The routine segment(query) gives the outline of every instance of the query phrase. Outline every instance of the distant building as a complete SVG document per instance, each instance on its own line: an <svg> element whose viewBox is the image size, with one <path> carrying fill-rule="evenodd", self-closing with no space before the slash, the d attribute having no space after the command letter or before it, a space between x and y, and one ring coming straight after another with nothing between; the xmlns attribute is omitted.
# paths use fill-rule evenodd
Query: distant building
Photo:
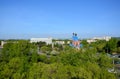
<svg viewBox="0 0 120 79"><path fill-rule="evenodd" d="M1 46L0 44L1 48L4 46L4 44L8 43L4 41L1 41Z"/></svg>
<svg viewBox="0 0 120 79"><path fill-rule="evenodd" d="M54 44L63 44L61 45L66 44L70 44L70 41L68 39L67 41L63 40L56 40L55 39Z"/></svg>
<svg viewBox="0 0 120 79"><path fill-rule="evenodd" d="M105 37L93 37L92 39L88 39L87 42L89 43L96 42L98 40L103 40L108 41L112 38L108 36L103 36Z"/></svg>
<svg viewBox="0 0 120 79"><path fill-rule="evenodd" d="M72 41L67 41L67 44L70 44L71 42Z"/></svg>
<svg viewBox="0 0 120 79"><path fill-rule="evenodd" d="M39 41L43 42L46 42L46 44L52 44L52 38L31 38L30 41L31 43L36 42L41 42Z"/></svg>
<svg viewBox="0 0 120 79"><path fill-rule="evenodd" d="M63 41L58 41L60 40L53 42L56 44L65 44L65 42Z"/></svg>
<svg viewBox="0 0 120 79"><path fill-rule="evenodd" d="M112 38L109 36L106 36L102 37L95 37L92 39L97 40L104 40L108 41Z"/></svg>
<svg viewBox="0 0 120 79"><path fill-rule="evenodd" d="M87 42L89 43L96 42L96 40L94 39L88 39Z"/></svg>

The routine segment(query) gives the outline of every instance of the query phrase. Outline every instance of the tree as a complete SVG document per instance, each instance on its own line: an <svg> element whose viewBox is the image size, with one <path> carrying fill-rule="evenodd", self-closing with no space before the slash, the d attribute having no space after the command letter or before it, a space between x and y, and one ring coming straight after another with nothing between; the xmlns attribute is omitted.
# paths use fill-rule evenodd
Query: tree
<svg viewBox="0 0 120 79"><path fill-rule="evenodd" d="M44 53L47 53L51 51L51 48L50 48L46 46L42 46L40 50Z"/></svg>
<svg viewBox="0 0 120 79"><path fill-rule="evenodd" d="M0 79L107 79L105 78L112 79L116 79L115 76L115 74L111 73L108 72L108 69L113 67L112 63L112 59L105 54L107 53L95 53L99 50L96 50L97 43L95 46L96 47L87 47L85 48L87 49L82 48L79 50L76 49L69 46L65 46L63 50L56 50L61 53L54 55L45 55L44 54L42 55L37 53L37 46L34 44L27 41L22 40L15 43L9 43L5 44L3 49L1 53L0 64ZM44 51L51 51L51 49L49 49L49 46L45 45L40 48ZM102 44L100 41L99 44ZM84 51L82 50L84 49Z"/></svg>
<svg viewBox="0 0 120 79"><path fill-rule="evenodd" d="M0 46L1 44L1 39L0 41Z"/></svg>
<svg viewBox="0 0 120 79"><path fill-rule="evenodd" d="M39 41L41 42L37 42L37 44L39 47L40 49L42 46L46 46L46 42Z"/></svg>
<svg viewBox="0 0 120 79"><path fill-rule="evenodd" d="M96 42L96 47L98 52L105 52L105 49L104 49L106 45L106 41L104 40L100 40Z"/></svg>
<svg viewBox="0 0 120 79"><path fill-rule="evenodd" d="M120 53L120 39L117 43L117 53Z"/></svg>
<svg viewBox="0 0 120 79"><path fill-rule="evenodd" d="M21 65L21 61L20 58L16 57L16 58L11 59L9 63L5 65L4 66L3 70L1 72L1 78L13 78L13 76L20 68L22 64Z"/></svg>
<svg viewBox="0 0 120 79"><path fill-rule="evenodd" d="M117 45L117 47L120 47L120 40L118 40Z"/></svg>
<svg viewBox="0 0 120 79"><path fill-rule="evenodd" d="M83 40L79 43L83 44L83 45L86 49L89 45L87 41L88 40Z"/></svg>
<svg viewBox="0 0 120 79"><path fill-rule="evenodd" d="M110 51L112 53L117 51L117 39L113 38L108 41L106 46Z"/></svg>
<svg viewBox="0 0 120 79"><path fill-rule="evenodd" d="M120 53L120 47L117 48L117 53Z"/></svg>

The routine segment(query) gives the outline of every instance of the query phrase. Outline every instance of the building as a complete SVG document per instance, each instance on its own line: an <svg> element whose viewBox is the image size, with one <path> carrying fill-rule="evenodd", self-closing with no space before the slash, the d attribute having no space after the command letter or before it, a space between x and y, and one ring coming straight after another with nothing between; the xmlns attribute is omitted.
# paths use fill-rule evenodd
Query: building
<svg viewBox="0 0 120 79"><path fill-rule="evenodd" d="M89 44L93 42L97 42L96 41L95 39L88 39L87 41Z"/></svg>
<svg viewBox="0 0 120 79"><path fill-rule="evenodd" d="M46 42L46 44L52 44L52 38L31 38L30 41L31 43L36 42L41 42L39 41L43 42Z"/></svg>
<svg viewBox="0 0 120 79"><path fill-rule="evenodd" d="M95 37L92 39L97 40L104 40L108 41L112 38L109 36L106 36L102 37Z"/></svg>
<svg viewBox="0 0 120 79"><path fill-rule="evenodd" d="M92 39L88 39L87 42L89 43L96 42L98 40L103 40L108 41L112 38L108 36L103 36L105 37L93 37Z"/></svg>
<svg viewBox="0 0 120 79"><path fill-rule="evenodd" d="M64 41L60 41L58 40L53 43L55 44L62 44L62 45L66 43Z"/></svg>
<svg viewBox="0 0 120 79"><path fill-rule="evenodd" d="M3 48L4 44L8 43L4 41L1 41L0 49L1 48Z"/></svg>
<svg viewBox="0 0 120 79"><path fill-rule="evenodd" d="M61 45L66 44L70 44L71 41L67 40L56 40L55 39L54 44L63 44Z"/></svg>

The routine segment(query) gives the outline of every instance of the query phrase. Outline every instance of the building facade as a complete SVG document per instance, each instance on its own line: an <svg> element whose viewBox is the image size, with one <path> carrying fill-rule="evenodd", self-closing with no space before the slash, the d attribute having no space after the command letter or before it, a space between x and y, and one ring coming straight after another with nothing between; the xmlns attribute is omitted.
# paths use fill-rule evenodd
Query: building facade
<svg viewBox="0 0 120 79"><path fill-rule="evenodd" d="M102 37L93 37L92 39L88 39L87 42L89 43L96 42L98 40L103 40L108 41L112 38L109 36L106 36Z"/></svg>
<svg viewBox="0 0 120 79"><path fill-rule="evenodd" d="M97 40L95 39L100 40L104 40L108 41L112 38L109 36L105 36L103 37L96 37L92 38L94 39Z"/></svg>
<svg viewBox="0 0 120 79"><path fill-rule="evenodd" d="M31 43L36 42L34 43L38 42L42 41L40 42L46 42L46 44L52 44L52 38L31 38L30 41Z"/></svg>

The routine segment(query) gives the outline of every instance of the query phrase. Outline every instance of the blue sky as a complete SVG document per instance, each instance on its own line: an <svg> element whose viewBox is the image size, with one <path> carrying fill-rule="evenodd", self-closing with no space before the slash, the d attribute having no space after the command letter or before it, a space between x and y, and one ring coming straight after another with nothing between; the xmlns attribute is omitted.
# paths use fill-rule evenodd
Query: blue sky
<svg viewBox="0 0 120 79"><path fill-rule="evenodd" d="M120 0L0 0L0 39L10 39L23 38L27 39L33 37L44 37L63 38L69 38L71 37L73 32L76 32L80 38L87 38L97 36L120 36Z"/></svg>

